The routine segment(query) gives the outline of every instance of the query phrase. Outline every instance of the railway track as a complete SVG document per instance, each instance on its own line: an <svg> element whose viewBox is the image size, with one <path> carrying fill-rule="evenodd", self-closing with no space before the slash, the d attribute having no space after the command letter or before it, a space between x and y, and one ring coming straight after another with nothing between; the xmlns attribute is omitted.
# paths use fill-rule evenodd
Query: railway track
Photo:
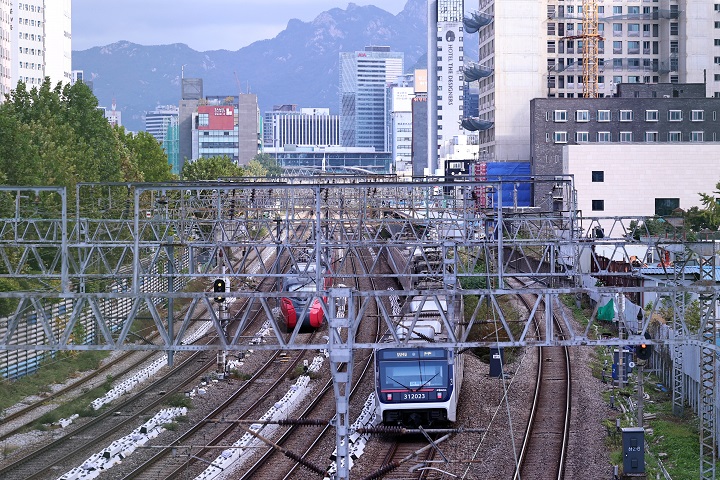
<svg viewBox="0 0 720 480"><path fill-rule="evenodd" d="M297 355L293 361L286 364L283 370L277 373L277 378L267 387L263 386L264 377L273 366L277 366L281 351L276 351L271 356L255 374L202 420L188 430L169 444L162 447L148 460L126 475L118 478L147 478L162 479L179 478L188 472L197 470L196 465L202 461L201 470L207 465L218 452L217 445L233 443L228 439L238 431L237 425L258 411L293 372L304 355ZM180 455L173 454L179 451Z"/></svg>
<svg viewBox="0 0 720 480"><path fill-rule="evenodd" d="M206 371L215 365L215 358L208 358L208 352L200 351L193 353L171 371L119 404L113 404L111 408L86 423L75 428L40 448L14 460L0 469L0 478L38 479L50 476L54 477L80 463L97 450L98 445L105 445L111 443L110 438L119 437L124 433L129 433L137 422L138 417L161 405L166 404L171 397L197 381ZM253 328L254 322L248 322L247 329ZM207 344L215 342L214 336ZM270 288L269 281L265 288Z"/></svg>
<svg viewBox="0 0 720 480"><path fill-rule="evenodd" d="M138 417L161 405L166 404L174 394L180 391L197 377L198 373L214 364L214 361L204 361L201 368L197 369L196 359L200 358L202 351L191 355L171 371L134 395L61 437L0 469L0 479L40 479L53 474L60 474L78 464L97 450L98 442L110 435L126 430L129 432L136 423Z"/></svg>
<svg viewBox="0 0 720 480"><path fill-rule="evenodd" d="M572 377L568 347L538 347L538 359L536 373L535 391L526 429L513 478L514 480L551 479L562 480L564 476L570 426L571 400L571 385ZM540 336L545 336L545 322L536 322L536 328ZM559 335L563 335L561 323L554 317L555 332ZM519 296L529 309L532 303L523 295Z"/></svg>
<svg viewBox="0 0 720 480"><path fill-rule="evenodd" d="M104 364L90 375L84 376L80 379L34 402L2 418L2 424L0 436L1 443L20 433L27 430L29 424L37 419L46 412L45 406L53 402L62 402L65 397L70 397L74 400L80 399L87 394L85 392L101 382L100 378L103 373L127 360L132 356L134 352L127 352ZM142 355L140 359L134 361L120 372L114 376L115 380L120 379L134 371L141 364L147 361L155 353L147 353ZM89 403L95 398L88 398Z"/></svg>
<svg viewBox="0 0 720 480"><path fill-rule="evenodd" d="M275 479L306 478L310 472L304 467L303 462L308 463L319 469L325 469L327 460L323 463L323 455L327 458L327 450L322 450L329 444L334 444L334 437L331 443L328 439L333 428L332 421L334 417L335 405L332 380L328 380L312 401L296 418L303 419L315 418L328 419L324 425L314 426L306 426L292 425L275 441L275 445L297 453L302 462L295 460L285 460L280 458L279 448L269 448L238 479L255 479L260 478ZM371 354L364 359L360 361L361 369L354 369L355 374L350 395L351 401L356 401L359 397L363 402L364 380L373 375L373 355ZM379 337L380 331L380 322L376 321L372 332L361 332L360 335L367 335L376 341ZM352 267L354 274L361 270L353 258ZM361 288L357 279L355 288ZM311 475L318 475L316 471Z"/></svg>
<svg viewBox="0 0 720 480"><path fill-rule="evenodd" d="M114 376L114 381L122 380L125 376L130 374L153 356L158 354L154 352L144 353L140 355L134 352L126 352L105 363L90 375L85 375L80 379L67 385L56 391L2 418L2 426L0 426L0 442L5 441L18 434L27 430L30 423L36 420L42 415L48 412L46 406L52 402L62 403L63 398L72 396L72 400L78 400L87 394L84 392L105 381L103 374L112 368L130 359L133 355L138 356L128 366ZM147 339L152 342L158 335L156 334ZM184 314L184 309L177 314L180 319ZM252 255L251 261L257 260L257 255ZM94 399L89 398L88 404Z"/></svg>
<svg viewBox="0 0 720 480"><path fill-rule="evenodd" d="M410 479L427 480L435 480L443 478L442 472L430 466L436 456L436 450L428 441L425 436L417 434L411 434L405 436L393 438L390 442L387 452L382 462L383 466L374 473L363 478L367 480L381 479L386 480L406 480ZM439 437L433 434L432 441L437 441Z"/></svg>

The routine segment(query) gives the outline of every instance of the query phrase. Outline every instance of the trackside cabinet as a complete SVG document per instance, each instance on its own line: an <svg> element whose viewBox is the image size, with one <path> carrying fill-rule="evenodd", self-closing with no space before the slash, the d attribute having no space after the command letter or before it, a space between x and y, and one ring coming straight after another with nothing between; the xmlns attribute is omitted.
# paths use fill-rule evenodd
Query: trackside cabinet
<svg viewBox="0 0 720 480"><path fill-rule="evenodd" d="M504 353L503 348L494 348L490 347L490 371L489 376L495 378L503 378Z"/></svg>
<svg viewBox="0 0 720 480"><path fill-rule="evenodd" d="M630 427L622 429L623 469L624 478L645 477L644 444L644 428L640 427Z"/></svg>

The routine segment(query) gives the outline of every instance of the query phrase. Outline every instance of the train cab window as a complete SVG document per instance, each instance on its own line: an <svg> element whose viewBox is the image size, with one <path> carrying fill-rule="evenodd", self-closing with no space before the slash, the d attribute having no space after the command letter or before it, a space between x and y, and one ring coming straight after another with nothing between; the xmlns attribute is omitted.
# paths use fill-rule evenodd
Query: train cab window
<svg viewBox="0 0 720 480"><path fill-rule="evenodd" d="M381 389L397 389L436 388L446 386L446 377L445 372L447 368L447 363L443 361L409 361L387 362L383 363L381 371Z"/></svg>

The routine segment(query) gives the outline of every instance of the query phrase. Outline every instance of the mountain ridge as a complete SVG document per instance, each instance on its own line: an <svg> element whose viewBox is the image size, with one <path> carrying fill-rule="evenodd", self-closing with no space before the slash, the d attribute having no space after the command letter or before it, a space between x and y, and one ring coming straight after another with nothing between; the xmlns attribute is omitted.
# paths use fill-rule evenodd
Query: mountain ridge
<svg viewBox="0 0 720 480"><path fill-rule="evenodd" d="M271 39L260 40L235 51L222 49L199 52L182 43L146 46L123 40L111 44L73 52L73 69L84 71L86 81L90 81L101 106L109 107L115 101L122 112L122 121L128 130L138 131L144 129L143 112L153 110L157 105L178 104L181 95L180 84L182 71L186 78L202 78L204 95L234 95L238 93L257 93L261 114L278 104L296 104L302 107L329 108L335 114L339 108L339 53L362 50L369 45L383 45L405 54L405 70L413 67L426 53L426 0L408 0L403 10L395 15L374 6L360 6L350 2L346 8L333 8L319 14L311 21L289 20L286 28Z"/></svg>

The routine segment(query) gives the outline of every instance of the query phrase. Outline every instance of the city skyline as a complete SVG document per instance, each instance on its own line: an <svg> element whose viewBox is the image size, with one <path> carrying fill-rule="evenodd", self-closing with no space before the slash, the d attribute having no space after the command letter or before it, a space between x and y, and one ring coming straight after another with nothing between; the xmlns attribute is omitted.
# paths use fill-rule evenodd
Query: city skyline
<svg viewBox="0 0 720 480"><path fill-rule="evenodd" d="M332 8L347 8L349 2L342 0L307 0L301 3L291 0L251 0L240 3L233 0L215 0L204 2L202 11L198 12L197 3L185 0L142 2L135 0L99 4L91 0L72 0L72 14L73 50L83 50L124 40L143 45L155 45L183 43L198 51L218 50L223 49L234 51L260 40L273 38L286 28L288 21L295 18L305 22L314 20L319 14ZM362 0L350 2L360 6L374 5L394 15L401 12L408 0Z"/></svg>

